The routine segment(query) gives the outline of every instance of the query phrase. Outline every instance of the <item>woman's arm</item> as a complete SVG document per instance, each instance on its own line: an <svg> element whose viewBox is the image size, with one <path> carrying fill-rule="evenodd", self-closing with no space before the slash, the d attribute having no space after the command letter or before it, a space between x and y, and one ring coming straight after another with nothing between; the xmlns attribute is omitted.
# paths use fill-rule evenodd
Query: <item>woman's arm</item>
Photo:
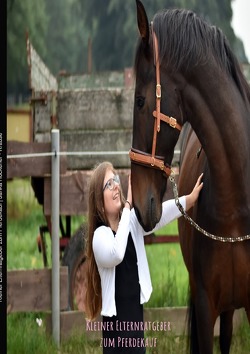
<svg viewBox="0 0 250 354"><path fill-rule="evenodd" d="M117 231L116 236L114 236L113 232L110 227L102 226L96 229L94 233L93 242L93 248L95 259L98 265L106 268L113 267L119 264L123 260L127 244L129 230L130 216L130 212L128 208L124 208L122 214Z"/></svg>

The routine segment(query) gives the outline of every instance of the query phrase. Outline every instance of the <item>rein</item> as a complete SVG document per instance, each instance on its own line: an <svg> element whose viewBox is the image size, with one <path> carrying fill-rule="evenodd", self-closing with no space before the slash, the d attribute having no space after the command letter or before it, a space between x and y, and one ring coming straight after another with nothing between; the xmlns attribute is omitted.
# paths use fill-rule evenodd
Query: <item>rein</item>
<svg viewBox="0 0 250 354"><path fill-rule="evenodd" d="M153 30L153 25L151 22L152 30L153 43L154 55L154 59L156 70L156 110L154 110L152 114L155 119L153 138L151 155L140 150L135 149L132 147L129 152L130 160L135 163L148 167L151 167L162 170L167 176L171 176L171 168L168 164L164 164L164 157L159 156L155 156L157 139L157 135L160 131L160 125L161 121L162 121L170 125L173 129L177 129L181 132L181 125L177 123L177 120L164 114L160 112L161 95L160 72L159 54L158 45L158 40L154 31Z"/></svg>
<svg viewBox="0 0 250 354"><path fill-rule="evenodd" d="M223 242L227 242L231 243L244 241L250 239L250 235L240 236L236 237L230 236L226 237L222 236L217 236L206 231L199 226L185 211L179 200L178 193L177 185L175 179L173 171L169 177L169 179L172 185L175 201L176 205L185 219L194 227L200 232L209 238L218 241Z"/></svg>

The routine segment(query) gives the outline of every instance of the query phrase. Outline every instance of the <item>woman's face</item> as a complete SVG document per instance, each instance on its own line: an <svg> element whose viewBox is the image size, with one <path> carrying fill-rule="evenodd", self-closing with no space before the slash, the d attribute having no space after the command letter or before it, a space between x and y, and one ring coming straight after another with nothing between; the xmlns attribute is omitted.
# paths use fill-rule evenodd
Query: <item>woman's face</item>
<svg viewBox="0 0 250 354"><path fill-rule="evenodd" d="M120 183L119 178L112 170L108 169L106 172L104 179L103 185L104 201L104 206L105 212L108 218L111 217L111 218L115 217L119 214L122 205L121 202Z"/></svg>

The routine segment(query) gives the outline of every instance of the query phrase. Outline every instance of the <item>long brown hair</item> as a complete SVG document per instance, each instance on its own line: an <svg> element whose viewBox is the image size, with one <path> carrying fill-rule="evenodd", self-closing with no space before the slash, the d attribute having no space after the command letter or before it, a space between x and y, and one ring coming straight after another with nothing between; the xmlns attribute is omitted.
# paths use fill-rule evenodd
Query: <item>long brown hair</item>
<svg viewBox="0 0 250 354"><path fill-rule="evenodd" d="M109 162L106 161L99 164L94 170L90 180L89 187L88 219L88 236L86 248L87 274L87 285L85 303L85 307L86 315L89 320L93 320L100 314L102 305L101 286L101 282L96 262L94 256L92 244L95 229L101 225L109 226L109 222L106 216L104 208L103 183L107 169L116 173L113 165ZM124 199L121 188L121 197L122 203L124 203Z"/></svg>

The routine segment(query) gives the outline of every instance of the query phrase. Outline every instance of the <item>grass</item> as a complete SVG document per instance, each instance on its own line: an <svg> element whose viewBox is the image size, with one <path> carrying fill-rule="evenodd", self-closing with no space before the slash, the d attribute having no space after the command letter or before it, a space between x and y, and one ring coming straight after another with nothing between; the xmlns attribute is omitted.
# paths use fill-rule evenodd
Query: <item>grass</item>
<svg viewBox="0 0 250 354"><path fill-rule="evenodd" d="M36 201L28 179L7 181L7 213L8 217L7 228L7 269L34 269L43 268L42 256L38 251L36 238L39 232L39 226L45 223L42 208ZM84 333L76 333L68 340L62 343L59 350L55 345L51 336L46 333L45 319L46 313L14 313L7 316L7 353L12 354L31 354L35 353L42 354L93 354L101 354L100 341L91 341L85 338ZM146 305L147 307L180 306L186 305L187 287L187 272L184 266L179 244L157 244L145 246L149 263L153 286L153 292L150 300ZM185 353L186 337L175 336L170 332L157 333L157 351L149 349L147 353L162 354L168 353L181 354ZM238 332L233 338L231 353L236 354L249 354L250 342L249 324L245 320ZM175 221L159 233L177 234L177 228ZM75 217L72 222L73 230L76 230L82 221L82 217ZM218 339L215 339L215 354L219 353L218 344ZM39 326L37 319L41 319L43 323ZM48 252L50 249L50 243L48 237ZM145 333L149 336L154 334Z"/></svg>
<svg viewBox="0 0 250 354"><path fill-rule="evenodd" d="M8 316L7 327L7 354L31 354L35 353L42 354L103 354L100 345L100 340L95 341L87 339L83 333L78 332L72 335L68 340L61 343L60 349L57 348L51 337L46 333L45 322L45 313L15 313ZM186 353L186 336L176 336L170 332L157 332L157 336L153 333L146 333L146 337L157 338L157 347L148 350L146 354L181 354ZM250 343L249 326L246 319L239 329L236 335L233 336L230 354L249 354ZM214 354L219 354L219 340L215 337L214 344ZM37 319L42 319L41 327L37 323Z"/></svg>
<svg viewBox="0 0 250 354"><path fill-rule="evenodd" d="M46 221L43 212L42 206L38 204L31 186L29 178L24 179L15 179L7 182L7 251L8 249L7 266L7 270L18 269L40 269L44 267L43 264L42 254L38 252L37 238L39 234L39 227L42 225L46 225ZM72 233L74 233L84 218L79 216L74 216L72 219ZM51 266L51 244L49 234L46 234L46 238L48 257L49 266Z"/></svg>
<svg viewBox="0 0 250 354"><path fill-rule="evenodd" d="M179 244L172 243L174 244L157 244L146 246L146 251L149 264L153 288L153 292L149 301L145 306L148 307L186 306L187 302L188 280L188 274L184 265Z"/></svg>
<svg viewBox="0 0 250 354"><path fill-rule="evenodd" d="M17 313L8 315L7 322L7 353L16 354L30 354L34 353L45 354L50 353L57 353L56 347L51 337L47 337L44 325L39 327L36 321L37 318L44 318L44 314L26 313Z"/></svg>
<svg viewBox="0 0 250 354"><path fill-rule="evenodd" d="M42 258L38 251L36 239L39 231L39 225L44 224L44 218L42 212L42 207L37 203L30 185L29 179L20 180L18 179L7 182L7 250L8 254L7 261L7 269L26 269L41 268L43 267Z"/></svg>

